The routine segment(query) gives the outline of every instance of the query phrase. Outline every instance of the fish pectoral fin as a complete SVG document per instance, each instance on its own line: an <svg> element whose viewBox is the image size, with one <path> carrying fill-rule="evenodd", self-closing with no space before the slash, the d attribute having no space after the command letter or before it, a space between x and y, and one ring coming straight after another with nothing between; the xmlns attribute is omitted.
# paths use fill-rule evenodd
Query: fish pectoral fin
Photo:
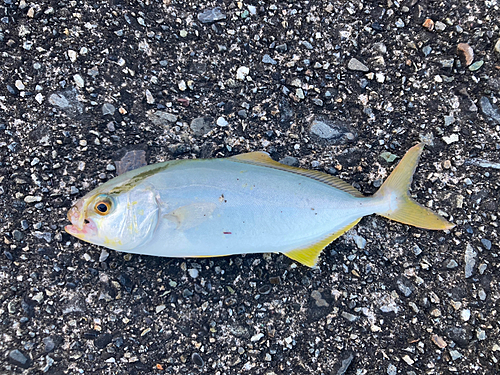
<svg viewBox="0 0 500 375"><path fill-rule="evenodd" d="M189 229L195 227L211 217L211 215L217 206L215 203L207 202L201 202L199 203L195 203L183 206L180 207L167 214L163 215L164 218L173 222L177 225L176 229L180 230L184 230Z"/></svg>
<svg viewBox="0 0 500 375"><path fill-rule="evenodd" d="M343 228L339 230L334 233L329 235L317 242L308 247L296 249L290 251L284 254L288 257L300 263L309 267L312 267L316 265L320 254L323 249L332 242L357 224L362 218L359 218L354 221Z"/></svg>
<svg viewBox="0 0 500 375"><path fill-rule="evenodd" d="M289 172L310 178L316 180L348 193L353 196L358 197L363 197L363 194L346 182L334 176L315 170L309 170L301 168L289 166L275 161L265 152L259 151L257 152L253 152L237 155L230 157L232 160L243 163L268 167Z"/></svg>

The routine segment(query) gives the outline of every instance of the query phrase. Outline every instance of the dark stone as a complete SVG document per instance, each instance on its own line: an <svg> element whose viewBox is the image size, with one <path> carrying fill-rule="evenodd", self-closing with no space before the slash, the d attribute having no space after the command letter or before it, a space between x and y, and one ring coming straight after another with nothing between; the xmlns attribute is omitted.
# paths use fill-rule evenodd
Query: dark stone
<svg viewBox="0 0 500 375"><path fill-rule="evenodd" d="M112 342L112 335L109 333L102 333L104 334L100 334L94 341L95 346L99 349L104 349L108 344Z"/></svg>
<svg viewBox="0 0 500 375"><path fill-rule="evenodd" d="M346 373L354 358L354 354L352 352L348 351L348 352L343 353L341 357L342 357L341 363L336 366L335 365L335 370L331 374L339 375L343 375Z"/></svg>
<svg viewBox="0 0 500 375"><path fill-rule="evenodd" d="M120 284L126 291L130 293L133 289L134 285L134 283L127 274L124 273L120 274L120 275L118 280Z"/></svg>
<svg viewBox="0 0 500 375"><path fill-rule="evenodd" d="M452 327L448 329L447 329L446 333L448 337L456 343L459 347L464 348L468 347L469 343L469 335L465 329L458 327Z"/></svg>
<svg viewBox="0 0 500 375"><path fill-rule="evenodd" d="M10 351L8 357L8 362L12 364L20 367L26 369L30 367L32 363L32 362L28 357L19 350L17 349L13 349L15 350Z"/></svg>
<svg viewBox="0 0 500 375"><path fill-rule="evenodd" d="M204 366L204 362L201 356L197 353L193 353L191 357L192 361L195 365L199 367L203 367Z"/></svg>
<svg viewBox="0 0 500 375"><path fill-rule="evenodd" d="M16 229L17 230L13 230L12 235L14 239L14 240L19 242L20 241L24 238L24 234L18 230Z"/></svg>

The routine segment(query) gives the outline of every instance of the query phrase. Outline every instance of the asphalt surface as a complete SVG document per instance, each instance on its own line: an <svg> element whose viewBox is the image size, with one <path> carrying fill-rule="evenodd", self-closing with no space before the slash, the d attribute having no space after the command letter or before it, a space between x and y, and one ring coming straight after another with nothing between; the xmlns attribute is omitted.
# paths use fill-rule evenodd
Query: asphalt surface
<svg viewBox="0 0 500 375"><path fill-rule="evenodd" d="M500 8L497 2L367 1L196 2L186 1L48 1L2 0L0 7L0 221L1 246L0 293L0 374L439 374L498 374L500 356L499 319L500 278L498 214L500 155ZM250 151L266 150L276 160L337 175L367 195L374 193L407 150L421 140L427 145L414 178L412 194L419 201L458 225L449 232L425 231L370 215L324 251L317 269L308 269L279 254L252 255L192 260L131 256L84 243L64 233L67 211L79 197L132 165L184 158L224 157Z"/></svg>

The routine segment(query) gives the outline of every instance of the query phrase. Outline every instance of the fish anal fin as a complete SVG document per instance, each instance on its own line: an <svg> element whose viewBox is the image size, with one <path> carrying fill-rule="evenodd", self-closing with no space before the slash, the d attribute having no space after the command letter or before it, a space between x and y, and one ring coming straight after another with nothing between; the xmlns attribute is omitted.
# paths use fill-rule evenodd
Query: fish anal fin
<svg viewBox="0 0 500 375"><path fill-rule="evenodd" d="M317 242L309 246L302 248L292 250L284 254L288 257L300 263L309 267L312 267L316 265L320 254L323 249L332 242L339 237L345 233L357 224L362 218L359 218L354 221L343 228L339 230L334 233L329 235Z"/></svg>
<svg viewBox="0 0 500 375"><path fill-rule="evenodd" d="M265 152L251 152L230 157L235 161L254 165L258 165L285 171L293 173L319 181L357 197L363 197L363 195L356 189L344 181L334 176L318 171L289 166L275 161Z"/></svg>

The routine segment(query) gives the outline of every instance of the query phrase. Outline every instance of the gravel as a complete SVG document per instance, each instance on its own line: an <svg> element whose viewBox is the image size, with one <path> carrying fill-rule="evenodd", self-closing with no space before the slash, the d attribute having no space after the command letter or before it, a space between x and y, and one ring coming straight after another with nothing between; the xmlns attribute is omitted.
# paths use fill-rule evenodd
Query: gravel
<svg viewBox="0 0 500 375"><path fill-rule="evenodd" d="M0 247L1 265L0 312L2 323L0 374L124 373L131 374L344 374L498 373L499 350L498 310L500 291L499 263L500 119L500 23L495 2L459 2L440 6L427 2L396 2L296 1L290 2L166 1L36 2L4 0L0 20L2 63L0 70ZM457 226L449 231L425 231L373 215L363 218L357 226L324 251L316 269L307 269L279 254L255 254L205 259L170 259L124 254L87 244L64 233L70 204L97 186L130 169L166 160L221 157L262 150L286 164L318 170L337 176L369 196L377 190L407 149L422 139L427 145L416 171L411 193L421 204L444 215Z"/></svg>

